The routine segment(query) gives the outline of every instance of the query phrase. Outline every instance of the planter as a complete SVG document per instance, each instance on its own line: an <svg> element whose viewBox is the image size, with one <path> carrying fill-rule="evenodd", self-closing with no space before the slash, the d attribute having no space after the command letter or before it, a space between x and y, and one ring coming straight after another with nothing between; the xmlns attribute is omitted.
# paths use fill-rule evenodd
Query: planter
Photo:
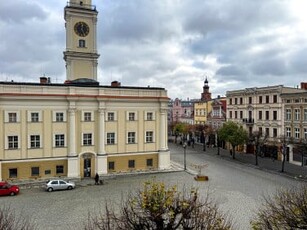
<svg viewBox="0 0 307 230"><path fill-rule="evenodd" d="M200 175L198 175L193 178L197 181L208 181L209 180L208 176Z"/></svg>

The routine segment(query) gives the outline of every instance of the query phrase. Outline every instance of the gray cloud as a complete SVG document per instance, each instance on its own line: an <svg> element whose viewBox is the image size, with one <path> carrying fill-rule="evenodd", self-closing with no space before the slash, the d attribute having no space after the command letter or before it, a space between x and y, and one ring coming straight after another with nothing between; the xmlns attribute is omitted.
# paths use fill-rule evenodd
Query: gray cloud
<svg viewBox="0 0 307 230"><path fill-rule="evenodd" d="M119 80L125 85L166 87L170 98L199 98L202 91L204 76L208 77L210 89L213 95L224 95L227 90L249 87L279 84L293 86L306 79L307 63L307 35L297 14L293 9L292 4L302 4L304 1L276 0L231 0L211 1L187 0L183 1L169 0L131 0L127 1L117 0L92 0L98 10L98 51L101 55L99 59L99 82L108 86L112 80ZM0 41L0 80L10 80L37 81L40 75L45 74L52 77L53 81L61 82L65 81L65 64L63 58L63 52L65 48L65 31L63 15L63 9L66 3L61 1L48 1L34 0L30 1L14 0L0 6L0 25L4 35Z"/></svg>

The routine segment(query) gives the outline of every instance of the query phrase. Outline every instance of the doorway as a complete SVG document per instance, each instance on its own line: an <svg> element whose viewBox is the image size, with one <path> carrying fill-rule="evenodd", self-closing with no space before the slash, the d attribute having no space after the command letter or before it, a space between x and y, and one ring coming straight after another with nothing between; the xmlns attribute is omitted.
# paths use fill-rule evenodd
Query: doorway
<svg viewBox="0 0 307 230"><path fill-rule="evenodd" d="M84 161L84 177L91 177L91 158L85 158Z"/></svg>

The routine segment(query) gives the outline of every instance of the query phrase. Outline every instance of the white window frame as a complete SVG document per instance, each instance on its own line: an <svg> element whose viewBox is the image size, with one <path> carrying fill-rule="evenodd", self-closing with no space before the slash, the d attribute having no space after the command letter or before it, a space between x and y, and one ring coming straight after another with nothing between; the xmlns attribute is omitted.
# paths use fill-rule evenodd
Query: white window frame
<svg viewBox="0 0 307 230"><path fill-rule="evenodd" d="M145 132L145 143L154 143L155 139L154 141L154 132L151 130L149 130ZM151 141L147 140L150 138L151 138ZM147 134L151 133L151 136Z"/></svg>
<svg viewBox="0 0 307 230"><path fill-rule="evenodd" d="M296 127L294 129L294 135L295 139L300 139L300 128Z"/></svg>
<svg viewBox="0 0 307 230"><path fill-rule="evenodd" d="M53 111L53 122L66 122L67 120L67 118L66 111ZM57 120L57 114L63 114L63 120Z"/></svg>
<svg viewBox="0 0 307 230"><path fill-rule="evenodd" d="M92 133L82 133L82 146L93 146L94 144L94 134ZM87 144L83 143L85 142L85 135L91 135L91 144Z"/></svg>
<svg viewBox="0 0 307 230"><path fill-rule="evenodd" d="M20 115L19 111L6 111L5 114L5 122L8 123L15 123L20 122ZM16 120L14 121L10 121L10 117L9 115L11 114L15 114L16 116Z"/></svg>
<svg viewBox="0 0 307 230"><path fill-rule="evenodd" d="M31 122L39 122L40 120L40 116L38 115L41 115L37 112L31 112L30 115L31 113L30 117L31 115Z"/></svg>
<svg viewBox="0 0 307 230"><path fill-rule="evenodd" d="M305 107L304 112L304 121L307 121L307 109Z"/></svg>
<svg viewBox="0 0 307 230"><path fill-rule="evenodd" d="M66 141L65 134L61 133L62 134L54 134L54 147L59 148L66 147ZM59 136L63 136L63 140L61 139L57 140L57 137L61 137ZM63 145L59 145L56 143L60 143L58 142L63 143Z"/></svg>
<svg viewBox="0 0 307 230"><path fill-rule="evenodd" d="M82 116L82 121L86 122L90 122L94 121L94 119L93 112L91 111L83 111Z"/></svg>
<svg viewBox="0 0 307 230"><path fill-rule="evenodd" d="M291 109L286 109L286 120L289 121L291 120Z"/></svg>
<svg viewBox="0 0 307 230"><path fill-rule="evenodd" d="M127 111L126 114L126 120L129 121L137 121L138 120L137 113L136 111ZM134 114L133 117L134 115L134 119L132 120L130 120L130 114Z"/></svg>
<svg viewBox="0 0 307 230"><path fill-rule="evenodd" d="M127 132L127 144L136 144L137 143L136 138L137 134L136 136L136 132L132 131L128 131L130 132Z"/></svg>
<svg viewBox="0 0 307 230"><path fill-rule="evenodd" d="M112 145L116 144L116 133L114 132L108 132L106 135L106 144L108 145ZM110 135L114 135L112 137L108 136Z"/></svg>
<svg viewBox="0 0 307 230"><path fill-rule="evenodd" d="M39 111L34 110L30 111L27 111L27 121L33 123L41 122L42 120L42 111ZM32 115L37 113L38 115L38 121L33 121L32 118L33 118Z"/></svg>
<svg viewBox="0 0 307 230"><path fill-rule="evenodd" d="M28 145L30 149L38 149L42 147L43 146L42 144L42 140L41 135L37 134L33 134L29 135L29 145ZM32 136L39 137L39 138L38 140L34 140L32 141ZM35 145L35 146L32 147L32 142L36 144ZM37 145L38 142L38 147Z"/></svg>
<svg viewBox="0 0 307 230"><path fill-rule="evenodd" d="M289 138L291 137L291 127L286 127L286 137Z"/></svg>
<svg viewBox="0 0 307 230"><path fill-rule="evenodd" d="M15 150L19 148L19 136L17 135L8 135L6 141L7 141L6 146L7 146L6 149L13 150ZM10 139L10 137L14 139L14 140L10 140L12 141L8 140ZM12 147L10 147L10 143L14 146ZM17 147L15 147L14 148L15 144L17 144ZM16 141L15 139L16 137L17 139Z"/></svg>
<svg viewBox="0 0 307 230"><path fill-rule="evenodd" d="M307 128L304 128L304 139L307 140Z"/></svg>
<svg viewBox="0 0 307 230"><path fill-rule="evenodd" d="M295 109L295 119L293 120L297 121L300 121L300 109Z"/></svg>
<svg viewBox="0 0 307 230"><path fill-rule="evenodd" d="M149 121L154 121L155 119L155 112L153 111L145 111L145 113L144 120ZM148 119L149 115L150 113L152 115L152 119Z"/></svg>
<svg viewBox="0 0 307 230"><path fill-rule="evenodd" d="M108 111L106 115L106 119L105 117L106 121L112 122L117 120L117 113L114 111ZM109 114L113 114L113 121L111 118L109 121Z"/></svg>

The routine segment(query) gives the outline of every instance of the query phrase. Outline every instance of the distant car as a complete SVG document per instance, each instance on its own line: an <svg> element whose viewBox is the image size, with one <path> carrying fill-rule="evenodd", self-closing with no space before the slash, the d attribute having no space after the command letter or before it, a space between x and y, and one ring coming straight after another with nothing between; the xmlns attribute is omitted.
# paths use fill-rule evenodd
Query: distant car
<svg viewBox="0 0 307 230"><path fill-rule="evenodd" d="M46 191L51 192L57 190L70 190L75 188L75 183L73 182L67 181L69 182L62 180L49 180L51 181L47 181L45 187Z"/></svg>
<svg viewBox="0 0 307 230"><path fill-rule="evenodd" d="M18 186L16 185L12 185L7 182L0 182L0 195L9 195L13 196L18 194L20 190Z"/></svg>

